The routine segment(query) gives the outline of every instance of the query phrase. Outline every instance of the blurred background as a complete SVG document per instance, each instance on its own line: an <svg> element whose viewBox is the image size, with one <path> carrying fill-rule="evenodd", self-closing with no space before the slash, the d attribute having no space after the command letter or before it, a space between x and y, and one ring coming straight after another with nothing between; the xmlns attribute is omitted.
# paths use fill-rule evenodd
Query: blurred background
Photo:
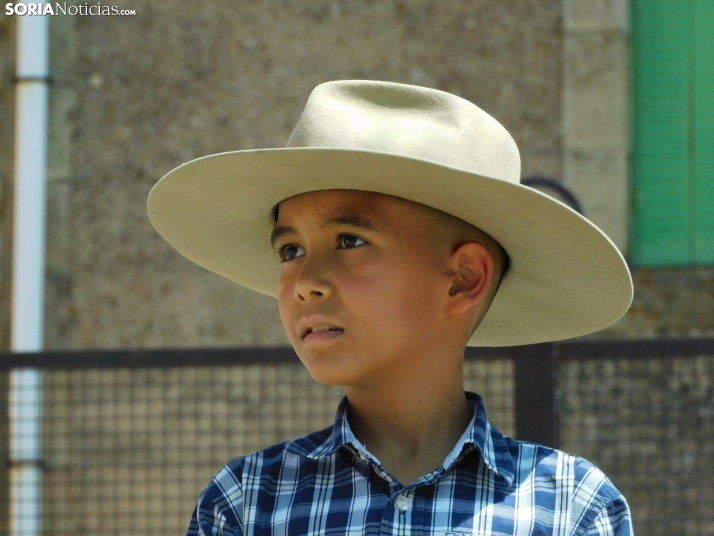
<svg viewBox="0 0 714 536"><path fill-rule="evenodd" d="M474 352L466 363L467 387L484 395L493 423L507 434L547 442L591 460L605 471L631 502L636 534L714 535L714 31L714 1L702 0L257 0L196 2L185 0L117 0L118 9L136 12L127 16L36 15L0 14L0 348L0 490L0 535L184 534L199 492L230 458L331 424L341 391L313 383L289 349L274 300L240 287L181 258L151 227L145 210L148 191L167 172L192 158L224 151L284 146L313 87L337 78L386 80L441 89L476 103L505 126L520 147L523 177L547 178L533 185L561 199L565 190L622 251L632 270L636 293L630 311L614 325L581 340L534 350L540 357L529 361L527 349ZM21 300L15 283L19 276L18 194L25 167L20 161L21 88L33 86L48 103L43 132L47 148L30 151L45 191L30 190L46 206L41 281L39 335L26 346L14 340ZM30 19L46 19L48 42L30 37L29 50L47 50L48 73L22 72L20 26ZM529 368L536 362L548 374L535 399L543 413L527 413Z"/></svg>

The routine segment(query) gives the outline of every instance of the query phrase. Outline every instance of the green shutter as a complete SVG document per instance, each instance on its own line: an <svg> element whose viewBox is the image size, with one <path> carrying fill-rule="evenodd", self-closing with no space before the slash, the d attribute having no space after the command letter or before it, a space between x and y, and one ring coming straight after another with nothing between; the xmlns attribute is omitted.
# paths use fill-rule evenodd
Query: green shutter
<svg viewBox="0 0 714 536"><path fill-rule="evenodd" d="M659 266L714 262L714 0L633 0L633 119L634 137L633 178L634 182L633 261L636 265Z"/></svg>
<svg viewBox="0 0 714 536"><path fill-rule="evenodd" d="M639 265L685 264L689 261L688 100L688 17L687 2L680 0L636 0L634 4L634 162L634 262Z"/></svg>
<svg viewBox="0 0 714 536"><path fill-rule="evenodd" d="M693 262L704 263L714 264L714 0L697 0L693 3L692 26L693 104L693 185Z"/></svg>

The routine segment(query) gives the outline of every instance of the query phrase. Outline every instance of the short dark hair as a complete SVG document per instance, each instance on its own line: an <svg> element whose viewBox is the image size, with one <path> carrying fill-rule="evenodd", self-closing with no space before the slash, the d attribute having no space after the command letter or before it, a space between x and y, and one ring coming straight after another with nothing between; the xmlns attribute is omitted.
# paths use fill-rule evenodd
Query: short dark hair
<svg viewBox="0 0 714 536"><path fill-rule="evenodd" d="M491 254L494 260L496 271L484 301L484 305L469 334L469 338L471 337L485 316L510 265L510 258L501 244L490 235L478 227L444 211L416 202L397 197L395 198L411 206L423 221L426 229L428 240L436 247L447 247L452 251L470 241L475 241L483 245Z"/></svg>

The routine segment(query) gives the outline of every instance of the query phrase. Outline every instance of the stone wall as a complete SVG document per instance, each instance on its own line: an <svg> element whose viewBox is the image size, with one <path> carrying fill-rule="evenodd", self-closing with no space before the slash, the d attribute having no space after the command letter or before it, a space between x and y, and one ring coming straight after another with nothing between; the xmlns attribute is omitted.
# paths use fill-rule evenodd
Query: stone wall
<svg viewBox="0 0 714 536"><path fill-rule="evenodd" d="M524 175L541 174L561 178L581 197L587 213L626 253L629 230L628 2L621 0L555 0L535 3L340 2L245 2L238 9L225 1L197 8L177 1L163 3L137 2L135 17L52 17L47 275L46 340L48 348L89 347L286 344L274 301L240 288L191 264L173 251L152 229L145 214L145 198L152 185L166 172L187 159L220 151L284 145L313 85L332 78L374 78L421 84L454 92L483 106L513 133L521 149ZM634 269L635 300L629 313L618 323L594 336L640 336L714 333L714 270L703 267L673 270ZM0 346L8 347L11 182L14 18L1 17L0 90Z"/></svg>
<svg viewBox="0 0 714 536"><path fill-rule="evenodd" d="M630 2L626 0L563 0L562 112L563 182L572 189L583 203L586 215L605 232L628 258L630 232L631 202L630 160L631 156L630 107ZM587 338L714 335L714 267L694 267L674 269L651 269L636 267L632 270L635 292L632 307L619 322Z"/></svg>
<svg viewBox="0 0 714 536"><path fill-rule="evenodd" d="M287 344L274 302L197 267L173 251L150 226L145 207L148 191L162 175L191 158L222 151L284 146L312 88L325 80L359 78L420 84L455 93L480 105L511 130L521 150L524 174L561 175L560 106L560 0L439 2L435 0L263 1L192 3L173 0L159 3L139 0L125 6L136 10L136 17L53 17L50 179L46 343L49 348Z"/></svg>
<svg viewBox="0 0 714 536"><path fill-rule="evenodd" d="M609 327L587 338L643 338L667 336L714 336L714 267L694 267L680 269L634 269L633 274L635 294L632 306L624 317Z"/></svg>
<svg viewBox="0 0 714 536"><path fill-rule="evenodd" d="M629 18L627 0L563 0L563 76L562 80L563 182L571 188L583 202L586 216L603 230L623 252L627 253L629 233L629 50Z"/></svg>

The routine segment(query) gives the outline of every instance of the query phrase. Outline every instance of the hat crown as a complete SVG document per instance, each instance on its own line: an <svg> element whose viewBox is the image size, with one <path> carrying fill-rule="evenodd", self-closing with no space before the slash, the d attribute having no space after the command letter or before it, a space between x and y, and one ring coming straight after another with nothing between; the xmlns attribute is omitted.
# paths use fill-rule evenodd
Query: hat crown
<svg viewBox="0 0 714 536"><path fill-rule="evenodd" d="M329 82L318 85L312 92L301 116L285 148L335 148L386 153L425 160L489 177L516 183L520 182L520 157L516 144L504 127L488 114L469 101L448 93L430 88L380 81L350 80Z"/></svg>

